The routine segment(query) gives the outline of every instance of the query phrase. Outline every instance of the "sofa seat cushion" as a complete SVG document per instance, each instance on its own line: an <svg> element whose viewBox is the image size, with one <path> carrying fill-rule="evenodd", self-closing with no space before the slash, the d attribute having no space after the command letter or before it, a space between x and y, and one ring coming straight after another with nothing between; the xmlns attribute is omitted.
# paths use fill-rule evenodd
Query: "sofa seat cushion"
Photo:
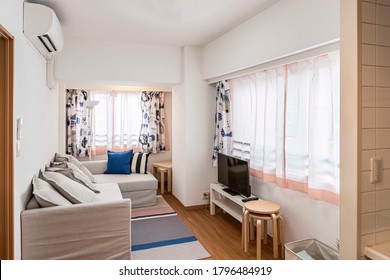
<svg viewBox="0 0 390 280"><path fill-rule="evenodd" d="M94 187L101 192L98 194L99 198L103 201L114 201L123 199L121 192L117 183L96 183Z"/></svg>
<svg viewBox="0 0 390 280"><path fill-rule="evenodd" d="M98 174L94 176L96 183L110 183L114 182L118 184L120 189L122 193L127 192L139 191L148 190L157 190L157 180L152 174L149 173L145 174L132 174L128 175L116 174Z"/></svg>

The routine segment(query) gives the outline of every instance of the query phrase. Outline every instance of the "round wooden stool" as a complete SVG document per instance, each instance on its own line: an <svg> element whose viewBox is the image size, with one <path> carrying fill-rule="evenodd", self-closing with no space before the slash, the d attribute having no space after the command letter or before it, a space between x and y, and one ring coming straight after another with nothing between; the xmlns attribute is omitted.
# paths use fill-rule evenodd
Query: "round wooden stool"
<svg viewBox="0 0 390 280"><path fill-rule="evenodd" d="M256 221L257 243L257 259L261 259L261 227L263 224L264 238L264 243L267 244L267 221L272 220L273 243L273 250L274 258L278 258L278 247L281 243L281 255L284 259L283 236L283 219L280 213L280 206L274 202L261 200L256 200L244 203L244 209L242 223L242 244L243 248L247 253L249 241L254 239L254 221Z"/></svg>

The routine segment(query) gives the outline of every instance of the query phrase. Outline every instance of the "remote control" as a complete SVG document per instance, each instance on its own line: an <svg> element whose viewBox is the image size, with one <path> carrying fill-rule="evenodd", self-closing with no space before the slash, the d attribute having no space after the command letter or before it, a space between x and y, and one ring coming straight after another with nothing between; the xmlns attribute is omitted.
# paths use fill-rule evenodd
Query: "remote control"
<svg viewBox="0 0 390 280"><path fill-rule="evenodd" d="M249 197L247 198L243 198L242 201L245 202L256 200L260 199L257 197Z"/></svg>

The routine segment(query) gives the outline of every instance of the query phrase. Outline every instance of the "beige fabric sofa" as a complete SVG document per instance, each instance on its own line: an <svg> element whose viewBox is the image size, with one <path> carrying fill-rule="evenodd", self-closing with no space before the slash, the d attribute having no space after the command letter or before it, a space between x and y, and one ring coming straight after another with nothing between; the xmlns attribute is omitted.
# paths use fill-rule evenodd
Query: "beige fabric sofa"
<svg viewBox="0 0 390 280"><path fill-rule="evenodd" d="M156 204L157 179L149 173L145 174L116 175L108 174L103 174L107 166L107 160L99 161L83 162L84 166L92 173L95 180L95 186L98 191L97 195L101 201L82 204L41 208L33 195L25 210L21 212L22 248L22 259L71 259L76 260L87 259L91 260L112 259L131 259L131 209L135 207L151 206Z"/></svg>
<svg viewBox="0 0 390 280"><path fill-rule="evenodd" d="M96 188L101 192L98 195L101 201L97 202L82 204L74 204L70 206L59 206L43 208L39 208L33 196L25 210L21 212L22 244L22 259L71 259L76 260L87 259L91 260L112 259L131 259L131 199L123 199L119 187L116 183L107 183L105 184L96 184Z"/></svg>

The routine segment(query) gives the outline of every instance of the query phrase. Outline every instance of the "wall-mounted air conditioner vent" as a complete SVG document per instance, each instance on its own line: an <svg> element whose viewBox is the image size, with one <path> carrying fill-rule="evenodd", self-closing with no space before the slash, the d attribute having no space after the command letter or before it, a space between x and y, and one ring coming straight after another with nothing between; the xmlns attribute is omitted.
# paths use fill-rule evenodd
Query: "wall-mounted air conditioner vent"
<svg viewBox="0 0 390 280"><path fill-rule="evenodd" d="M43 5L24 2L24 34L32 43L37 49L46 59L50 59L53 54L60 52L63 48L64 41L62 29L59 21L54 11L48 7Z"/></svg>
<svg viewBox="0 0 390 280"><path fill-rule="evenodd" d="M39 39L44 46L47 50L49 53L53 53L57 51L57 50L54 44L49 35L42 35L37 37L39 38Z"/></svg>

